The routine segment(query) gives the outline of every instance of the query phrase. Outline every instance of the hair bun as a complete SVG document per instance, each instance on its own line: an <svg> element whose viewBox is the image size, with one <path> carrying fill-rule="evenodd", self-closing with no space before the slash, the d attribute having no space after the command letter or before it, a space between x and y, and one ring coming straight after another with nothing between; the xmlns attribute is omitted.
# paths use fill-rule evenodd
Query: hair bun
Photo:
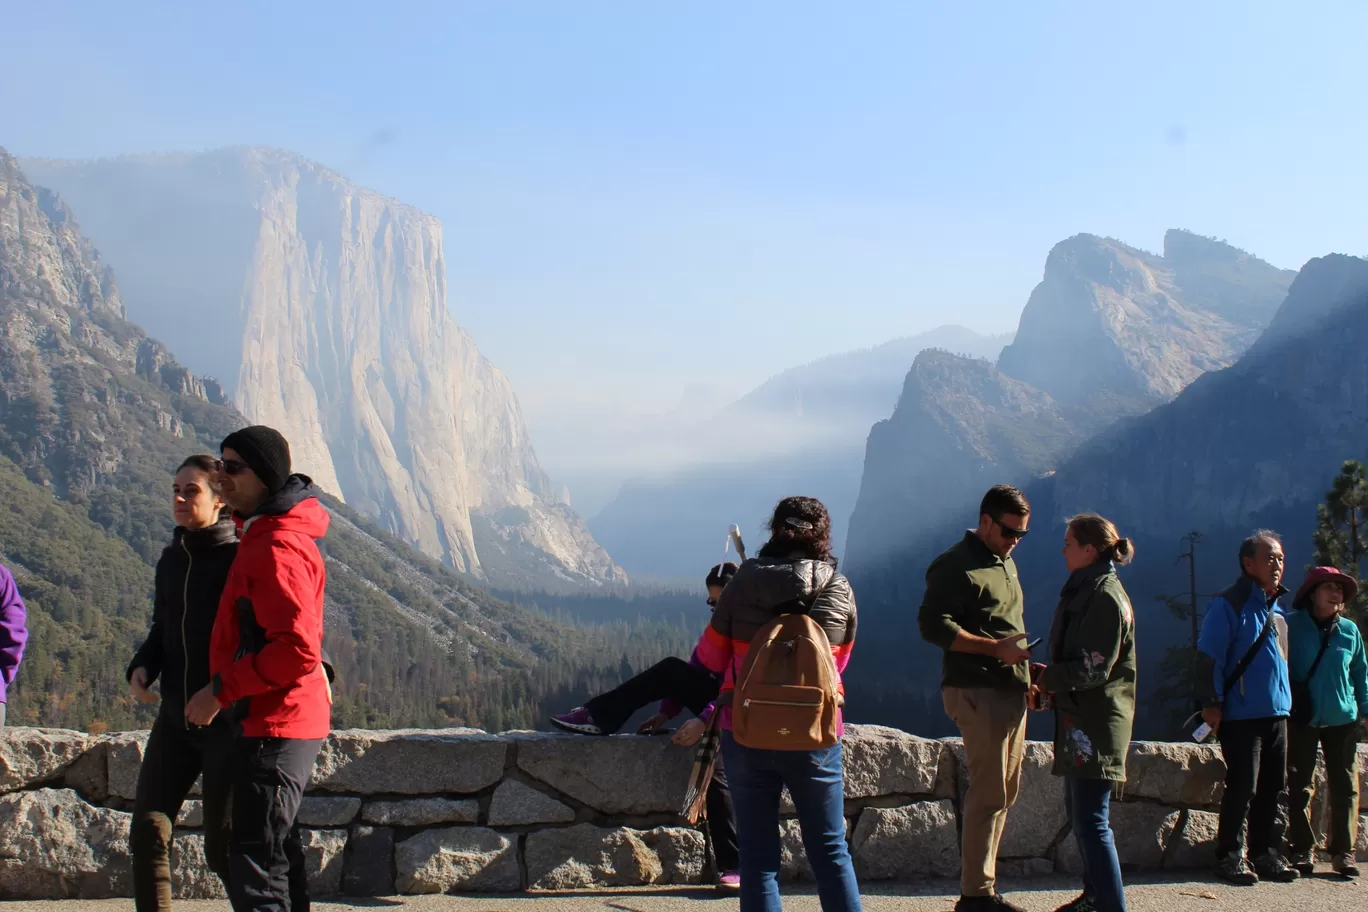
<svg viewBox="0 0 1368 912"><path fill-rule="evenodd" d="M1120 538L1113 547L1114 553L1117 561L1121 563L1127 563L1134 557L1134 543L1128 538Z"/></svg>

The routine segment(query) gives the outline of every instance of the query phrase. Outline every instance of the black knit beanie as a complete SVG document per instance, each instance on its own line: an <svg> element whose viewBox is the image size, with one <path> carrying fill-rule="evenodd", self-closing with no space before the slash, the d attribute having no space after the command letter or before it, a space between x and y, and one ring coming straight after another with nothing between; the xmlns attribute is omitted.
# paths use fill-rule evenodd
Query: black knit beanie
<svg viewBox="0 0 1368 912"><path fill-rule="evenodd" d="M291 458L288 442L279 432L270 427L257 425L247 427L229 434L222 442L220 450L230 448L236 451L245 463L267 487L270 493L275 493L284 487L291 473Z"/></svg>

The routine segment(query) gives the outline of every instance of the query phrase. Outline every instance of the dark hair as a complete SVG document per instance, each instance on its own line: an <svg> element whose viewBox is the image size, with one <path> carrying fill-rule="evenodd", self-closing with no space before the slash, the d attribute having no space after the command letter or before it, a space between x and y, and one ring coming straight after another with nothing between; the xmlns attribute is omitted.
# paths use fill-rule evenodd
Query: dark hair
<svg viewBox="0 0 1368 912"><path fill-rule="evenodd" d="M738 565L732 562L725 562L712 567L706 577L705 584L708 588L726 586L739 569Z"/></svg>
<svg viewBox="0 0 1368 912"><path fill-rule="evenodd" d="M796 552L801 553L812 559L835 562L830 552L831 524L829 514L824 505L816 498L797 496L782 499L776 506L769 524L770 539L760 552L763 557L783 557Z"/></svg>
<svg viewBox="0 0 1368 912"><path fill-rule="evenodd" d="M1030 515L1030 505L1023 492L1012 485L995 485L985 494L980 504L980 516L987 515L995 521L999 521L1006 514L1018 515L1024 517Z"/></svg>
<svg viewBox="0 0 1368 912"><path fill-rule="evenodd" d="M1245 573L1243 561L1247 558L1253 558L1257 555L1259 544L1264 543L1282 545L1282 540L1278 533L1267 529L1258 529L1242 541L1238 554L1241 572Z"/></svg>
<svg viewBox="0 0 1368 912"><path fill-rule="evenodd" d="M201 454L196 454L188 457L178 466L177 471L187 468L193 468L203 472L209 477L208 486L215 495L222 494L219 479L219 474L222 464L218 458L211 455Z"/></svg>
<svg viewBox="0 0 1368 912"><path fill-rule="evenodd" d="M1067 523L1069 531L1079 546L1085 547L1090 545L1097 549L1099 558L1121 564L1129 563L1133 559L1135 551L1134 544L1130 539L1121 537L1112 522L1097 514L1088 513L1072 517Z"/></svg>

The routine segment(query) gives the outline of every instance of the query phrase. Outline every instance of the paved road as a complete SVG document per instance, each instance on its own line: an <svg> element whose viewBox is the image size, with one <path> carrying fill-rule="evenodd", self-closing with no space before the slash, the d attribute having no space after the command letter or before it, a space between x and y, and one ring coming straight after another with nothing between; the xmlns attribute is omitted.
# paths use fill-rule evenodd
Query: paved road
<svg viewBox="0 0 1368 912"><path fill-rule="evenodd" d="M736 898L718 899L710 890L673 888L664 890L628 889L591 893L496 897L421 896L313 903L317 912L367 909L403 912L656 912L737 912ZM1368 909L1368 883L1319 877L1296 884L1242 888L1150 878L1128 882L1127 893L1129 912L1218 912L1223 909L1247 912L1345 912ZM956 897L953 884L942 882L922 886L870 887L863 904L869 912L950 912ZM1033 880L1009 894L1031 912L1050 912L1077 894L1076 882L1061 878ZM132 912L131 899L30 902L0 902L0 912ZM785 908L791 912L820 912L817 897L810 891L785 892ZM227 912L227 901L177 901L177 912Z"/></svg>

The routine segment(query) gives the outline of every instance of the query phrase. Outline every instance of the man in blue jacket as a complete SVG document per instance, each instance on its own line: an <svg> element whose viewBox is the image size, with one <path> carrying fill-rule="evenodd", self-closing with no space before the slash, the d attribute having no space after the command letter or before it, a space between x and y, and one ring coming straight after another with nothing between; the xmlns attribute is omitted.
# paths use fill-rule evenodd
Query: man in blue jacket
<svg viewBox="0 0 1368 912"><path fill-rule="evenodd" d="M1277 600L1288 591L1281 584L1285 560L1279 535L1261 529L1243 541L1239 552L1241 579L1209 602L1198 644L1199 671L1207 690L1203 696L1203 718L1218 733L1227 771L1217 836L1217 877L1236 885L1253 885L1261 879L1288 883L1300 876L1281 854L1280 801L1286 793L1287 720L1292 708L1288 669L1279 626L1286 627ZM1248 844L1241 846L1241 833L1248 820Z"/></svg>

